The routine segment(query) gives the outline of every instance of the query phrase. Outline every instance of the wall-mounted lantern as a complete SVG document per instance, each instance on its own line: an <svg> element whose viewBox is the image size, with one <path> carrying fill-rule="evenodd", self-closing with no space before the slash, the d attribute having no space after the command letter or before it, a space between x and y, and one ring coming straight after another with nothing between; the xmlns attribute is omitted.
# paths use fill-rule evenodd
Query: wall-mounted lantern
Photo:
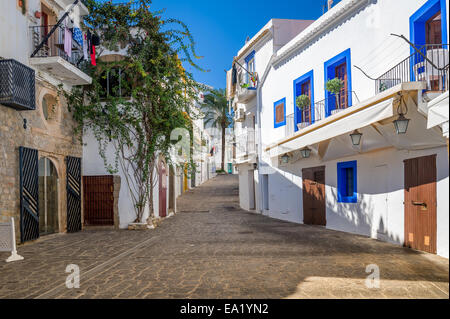
<svg viewBox="0 0 450 319"><path fill-rule="evenodd" d="M289 159L289 155L285 154L282 156L281 155L281 160L283 164L287 164L288 163L290 158Z"/></svg>
<svg viewBox="0 0 450 319"><path fill-rule="evenodd" d="M304 148L300 150L302 157L302 158L306 158L305 159L310 157L311 151L312 150L307 147Z"/></svg>
<svg viewBox="0 0 450 319"><path fill-rule="evenodd" d="M410 120L405 117L408 111L407 105L404 102L406 111L404 112L403 113L402 107L403 97L401 97L399 105L397 109L397 112L399 116L394 122L394 126L397 134L405 134L407 131Z"/></svg>
<svg viewBox="0 0 450 319"><path fill-rule="evenodd" d="M354 146L359 146L361 142L361 139L363 134L361 133L357 130L356 130L351 134L350 135L351 139Z"/></svg>

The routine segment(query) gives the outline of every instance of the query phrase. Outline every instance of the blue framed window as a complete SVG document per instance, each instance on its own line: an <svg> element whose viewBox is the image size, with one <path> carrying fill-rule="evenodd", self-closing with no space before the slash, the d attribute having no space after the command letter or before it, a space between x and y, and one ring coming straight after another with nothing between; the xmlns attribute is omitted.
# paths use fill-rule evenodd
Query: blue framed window
<svg viewBox="0 0 450 319"><path fill-rule="evenodd" d="M251 73L255 72L255 51L252 51L245 59L246 67L247 71ZM250 80L249 74L246 71L246 83L248 84L252 84Z"/></svg>
<svg viewBox="0 0 450 319"><path fill-rule="evenodd" d="M311 124L315 122L314 97L314 77L313 70L310 71L297 79L293 81L294 91L294 127L295 131L299 131L298 130L297 124L306 121L310 122ZM311 102L311 105L309 110L309 114L306 114L299 109L296 105L296 100L299 95L305 94L309 89L309 94ZM303 118L306 117L306 119Z"/></svg>
<svg viewBox="0 0 450 319"><path fill-rule="evenodd" d="M277 128L286 125L286 98L284 98L274 103L274 128Z"/></svg>
<svg viewBox="0 0 450 319"><path fill-rule="evenodd" d="M447 21L446 0L429 0L410 17L410 41L414 43L417 48L421 48L424 44L447 44ZM422 56L416 56L410 67L410 73L411 81L415 81L414 65L423 61ZM433 24L440 22L440 33L436 31L434 25L431 29L429 24ZM412 55L415 51L411 46L410 50ZM423 49L422 53L426 53L426 49ZM423 69L419 69L419 73L423 71Z"/></svg>
<svg viewBox="0 0 450 319"><path fill-rule="evenodd" d="M350 48L332 58L324 63L324 77L325 83L329 80L333 79L338 77L346 81L344 86L339 97L339 107L344 108L348 107L352 105L352 91L351 68L351 52ZM331 111L337 108L336 100L335 95L325 90L325 95L326 99L325 104L325 116L331 116Z"/></svg>
<svg viewBox="0 0 450 319"><path fill-rule="evenodd" d="M341 162L337 164L337 178L338 202L343 203L357 203L357 161L351 161L347 162Z"/></svg>
<svg viewBox="0 0 450 319"><path fill-rule="evenodd" d="M427 21L437 14L440 10L441 16L441 44L447 44L447 31L446 0L428 0L423 6L410 17L410 41L414 43L416 46L420 46L426 44L426 37L427 39L426 30L426 25ZM414 53L414 49L411 47L411 53Z"/></svg>

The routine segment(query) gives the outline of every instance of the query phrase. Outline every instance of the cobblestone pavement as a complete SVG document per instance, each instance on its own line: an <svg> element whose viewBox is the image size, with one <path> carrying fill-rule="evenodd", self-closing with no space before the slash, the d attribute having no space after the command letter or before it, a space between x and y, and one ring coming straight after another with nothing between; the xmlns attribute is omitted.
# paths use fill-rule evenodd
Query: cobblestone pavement
<svg viewBox="0 0 450 319"><path fill-rule="evenodd" d="M178 202L179 213L174 217L164 220L161 226L154 230L144 231L85 231L74 234L53 235L19 247L19 252L26 260L8 264L4 262L8 254L0 252L0 298L449 298L449 263L447 259L359 236L308 226L287 223L239 210L237 176L219 176L200 187L183 195ZM65 284L66 276L65 269L68 264L77 264L81 270L81 285L79 289L66 289ZM366 289L366 267L371 263L380 267L381 284L379 289Z"/></svg>

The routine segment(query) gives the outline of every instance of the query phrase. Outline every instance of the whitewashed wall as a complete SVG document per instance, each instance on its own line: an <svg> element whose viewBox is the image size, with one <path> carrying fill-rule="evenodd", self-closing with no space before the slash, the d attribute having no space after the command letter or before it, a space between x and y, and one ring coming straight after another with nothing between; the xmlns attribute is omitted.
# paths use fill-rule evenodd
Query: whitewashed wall
<svg viewBox="0 0 450 319"><path fill-rule="evenodd" d="M449 252L449 233L448 229L449 219L448 213L449 209L448 193L449 189L449 166L447 148L440 148L418 151L398 151L393 148L386 150L324 162L320 162L316 157L279 167L274 174L269 174L269 209L268 216L275 218L297 223L303 223L302 169L317 166L325 166L326 200L326 212L327 228L363 235L403 245L404 239L404 165L403 160L418 157L437 154L437 240L438 254L448 258ZM337 203L337 162L357 160L357 179L358 203Z"/></svg>
<svg viewBox="0 0 450 319"><path fill-rule="evenodd" d="M271 217L297 223L303 223L302 168L326 165L326 208L327 228L359 234L403 245L404 237L404 177L403 160L437 153L437 203L437 253L448 258L449 252L448 209L449 173L448 153L445 147L420 151L402 151L392 148L359 155L322 162L316 157L275 168L273 174L269 174L269 210L264 213ZM375 83L353 66L359 66L375 79L410 55L410 46L404 41L389 34L402 34L409 38L410 32L410 18L427 0L376 0L339 21L334 21L335 26L316 36L312 41L272 67L261 89L261 135L263 147L269 145L286 136L285 126L274 129L274 116L273 103L286 97L286 115L294 113L294 80L313 70L314 74L314 97L315 102L325 99L324 80L324 63L347 49L351 48L351 65L352 89L361 101L375 95ZM357 160L358 170L358 204L337 203L337 162ZM278 51L278 55L284 52L302 35L299 35ZM353 105L358 102L353 94Z"/></svg>
<svg viewBox="0 0 450 319"><path fill-rule="evenodd" d="M84 176L100 175L110 175L105 168L103 160L99 154L98 143L90 131L84 133L83 140L82 175ZM128 227L128 224L134 222L136 216L134 210L130 192L126 180L124 173L119 164L119 172L117 173L121 178L121 187L119 195L119 227L123 229ZM158 172L155 167L154 174L155 178L153 203L155 216L159 217L159 189ZM115 152L113 147L111 144L106 150L105 154L111 163L115 157ZM149 215L149 208L147 204L144 215L142 220L145 222ZM168 208L168 195L167 197L167 210ZM167 178L167 185L169 185L169 181Z"/></svg>
<svg viewBox="0 0 450 319"><path fill-rule="evenodd" d="M402 34L409 38L409 19L427 0L377 0L375 4L368 5L363 9L340 21L336 21L336 26L323 34L318 35L311 44L297 51L289 58L272 68L262 89L262 139L267 146L285 136L285 126L274 129L273 108L273 103L286 97L286 114L294 113L294 102L293 81L312 70L314 71L314 96L316 102L325 99L324 80L324 63L349 48L351 49L351 63L352 89L361 101L375 95L375 83L360 72L354 65L358 66L371 76L375 78L387 71L410 55L410 47L404 40L390 35L391 33ZM292 44L288 43L280 52ZM357 100L353 97L354 105Z"/></svg>

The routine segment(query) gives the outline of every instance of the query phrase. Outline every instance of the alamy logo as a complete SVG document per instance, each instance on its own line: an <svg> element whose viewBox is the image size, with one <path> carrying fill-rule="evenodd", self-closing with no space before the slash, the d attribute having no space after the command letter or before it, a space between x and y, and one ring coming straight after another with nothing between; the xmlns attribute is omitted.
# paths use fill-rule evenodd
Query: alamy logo
<svg viewBox="0 0 450 319"><path fill-rule="evenodd" d="M369 273L369 277L368 275L365 282L366 287L370 289L379 289L380 287L380 271L378 266L374 264L373 264L366 266L366 273Z"/></svg>
<svg viewBox="0 0 450 319"><path fill-rule="evenodd" d="M66 278L66 286L68 289L79 288L80 288L80 270L78 265L73 264L69 264L66 268L66 273L70 273L69 274Z"/></svg>

